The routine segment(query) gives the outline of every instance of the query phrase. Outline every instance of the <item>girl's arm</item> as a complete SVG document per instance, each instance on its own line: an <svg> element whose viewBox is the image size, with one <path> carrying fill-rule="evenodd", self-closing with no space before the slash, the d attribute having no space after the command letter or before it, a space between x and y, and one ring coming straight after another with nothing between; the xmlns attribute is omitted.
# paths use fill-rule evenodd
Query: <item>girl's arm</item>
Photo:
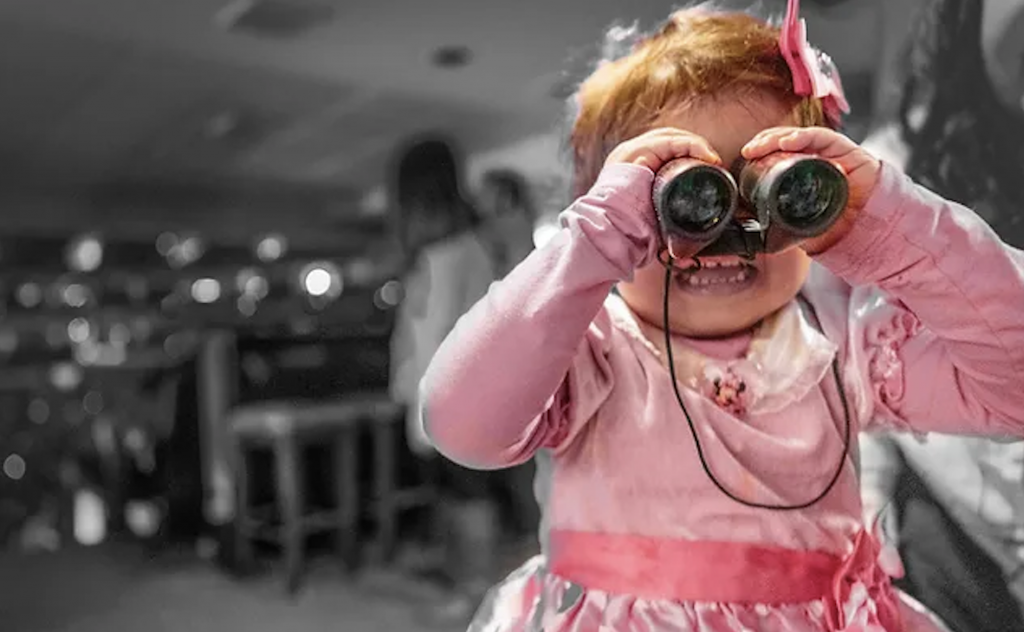
<svg viewBox="0 0 1024 632"><path fill-rule="evenodd" d="M461 319L438 350L421 385L424 429L442 454L469 467L499 468L528 460L539 448L563 446L610 392L613 379L604 356L610 330L606 318L597 317L614 283L630 278L634 269L652 260L658 239L651 200L653 171L633 164L614 164L605 168L592 190L561 214L561 231L542 248L533 252Z"/></svg>
<svg viewBox="0 0 1024 632"><path fill-rule="evenodd" d="M876 189L847 236L815 258L855 288L851 301L851 349L874 392L875 420L896 428L950 433L1024 436L1024 253L1005 245L990 227L968 208L946 200L918 185L889 165L884 165Z"/></svg>

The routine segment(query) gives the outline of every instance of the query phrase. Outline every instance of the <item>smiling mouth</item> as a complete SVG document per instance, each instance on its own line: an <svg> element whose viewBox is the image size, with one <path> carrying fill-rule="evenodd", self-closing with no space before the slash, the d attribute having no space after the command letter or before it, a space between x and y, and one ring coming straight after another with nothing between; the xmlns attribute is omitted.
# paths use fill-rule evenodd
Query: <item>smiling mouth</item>
<svg viewBox="0 0 1024 632"><path fill-rule="evenodd" d="M723 256L719 257L708 257L677 264L675 275L676 286L691 292L721 294L731 294L750 287L756 279L760 271L756 263L745 260L737 256Z"/></svg>

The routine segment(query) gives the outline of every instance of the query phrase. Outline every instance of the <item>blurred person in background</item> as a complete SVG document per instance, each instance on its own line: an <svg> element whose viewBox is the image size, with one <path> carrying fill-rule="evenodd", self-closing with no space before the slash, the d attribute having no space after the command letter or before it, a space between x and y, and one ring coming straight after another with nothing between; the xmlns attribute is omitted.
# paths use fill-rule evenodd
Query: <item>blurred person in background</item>
<svg viewBox="0 0 1024 632"><path fill-rule="evenodd" d="M932 434L924 442L911 435L863 435L861 441L865 517L871 522L883 510L885 528L896 541L907 573L900 587L935 611L956 632L1010 632L1024 629L1024 444ZM1024 223L1014 211L1024 206L1024 1L999 2L972 0L926 0L911 40L898 116L882 125L864 142L864 147L907 171L914 179L943 196L975 208L1007 242L1018 247L1024 245Z"/></svg>
<svg viewBox="0 0 1024 632"><path fill-rule="evenodd" d="M537 213L528 182L522 174L510 169L492 169L483 175L480 198L482 211L485 215L484 232L490 247L497 277L502 278L534 249L533 233L537 219Z"/></svg>
<svg viewBox="0 0 1024 632"><path fill-rule="evenodd" d="M1019 247L1024 243L1024 218L1013 212L1024 199L1020 178L1024 157L1024 0L922 0L905 58L901 98L895 118L878 124L868 140L872 149L928 187L970 206L987 219L1006 241Z"/></svg>
<svg viewBox="0 0 1024 632"><path fill-rule="evenodd" d="M438 456L422 432L418 417L418 384L435 351L461 315L480 299L496 276L488 243L481 231L481 216L461 190L462 161L453 142L439 136L414 139L400 152L395 171L394 191L397 195L397 229L406 264L403 282L406 295L399 308L392 344L392 396L407 407L407 439L411 450L420 460L422 477L437 486L443 498L432 519L434 529L443 541L441 571L453 591L452 598L429 615L439 623L468 618L488 587L494 568L499 526L491 474L465 469Z"/></svg>

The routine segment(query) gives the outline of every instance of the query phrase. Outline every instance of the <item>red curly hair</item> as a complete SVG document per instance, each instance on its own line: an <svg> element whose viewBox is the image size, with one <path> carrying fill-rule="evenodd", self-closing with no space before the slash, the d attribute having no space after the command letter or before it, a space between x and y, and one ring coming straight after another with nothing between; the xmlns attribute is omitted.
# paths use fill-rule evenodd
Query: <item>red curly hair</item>
<svg viewBox="0 0 1024 632"><path fill-rule="evenodd" d="M569 138L574 162L573 197L586 193L594 183L607 156L615 146L648 130L667 109L681 107L723 93L760 96L792 109L799 125L806 126L829 126L820 99L795 95L792 74L779 48L780 28L746 13L715 11L702 6L676 11L656 33L637 39L626 55L615 59L612 52L580 86L575 96L576 113ZM623 38L623 29L611 29L608 39L612 45Z"/></svg>

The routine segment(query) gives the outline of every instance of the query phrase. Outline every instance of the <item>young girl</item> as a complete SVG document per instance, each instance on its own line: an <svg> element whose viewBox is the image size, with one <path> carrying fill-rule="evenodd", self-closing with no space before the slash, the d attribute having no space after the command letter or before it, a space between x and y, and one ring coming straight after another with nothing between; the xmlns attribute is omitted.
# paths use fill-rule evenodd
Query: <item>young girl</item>
<svg viewBox="0 0 1024 632"><path fill-rule="evenodd" d="M541 556L530 561L492 591L472 630L603 631L897 632L942 629L889 585L899 568L862 524L855 451L856 432L870 425L912 430L1024 435L1024 254L1008 247L972 212L924 190L835 131L846 104L833 67L806 45L792 0L783 32L750 16L695 8L675 13L659 32L637 43L626 57L605 63L580 87L573 137L577 200L562 214L560 233L530 256L466 315L441 346L422 383L425 431L444 455L467 466L486 469L509 467L538 455L538 496L544 511ZM731 256L672 261L666 284L665 255L651 201L655 173L669 160L685 156L721 166L781 151L810 153L832 160L846 172L851 196L840 220L825 234L750 262Z"/></svg>

